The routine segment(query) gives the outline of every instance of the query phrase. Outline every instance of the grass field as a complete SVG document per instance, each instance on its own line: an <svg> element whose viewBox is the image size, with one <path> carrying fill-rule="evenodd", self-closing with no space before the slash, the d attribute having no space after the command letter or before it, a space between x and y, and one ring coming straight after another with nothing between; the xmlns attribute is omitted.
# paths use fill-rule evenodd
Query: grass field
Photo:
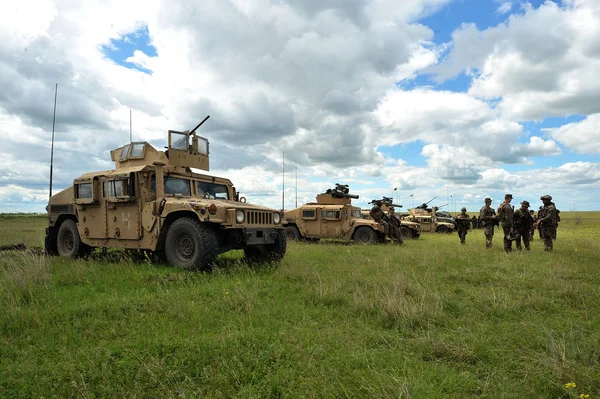
<svg viewBox="0 0 600 399"><path fill-rule="evenodd" d="M388 245L360 246L337 243L291 244L281 265L249 268L241 260L239 251L221 256L213 273L186 272L146 262L136 263L114 254L76 261L40 255L35 252L0 252L0 397L145 397L263 398L267 397L544 398L600 397L600 270L600 213L563 211L554 253L544 253L542 243L536 238L530 252L503 254L501 234L496 233L493 250L485 250L482 230L468 232L466 246L461 246L456 235L423 234L420 240L410 240L402 246ZM0 217L0 245L25 243L31 246L42 246L44 217Z"/></svg>

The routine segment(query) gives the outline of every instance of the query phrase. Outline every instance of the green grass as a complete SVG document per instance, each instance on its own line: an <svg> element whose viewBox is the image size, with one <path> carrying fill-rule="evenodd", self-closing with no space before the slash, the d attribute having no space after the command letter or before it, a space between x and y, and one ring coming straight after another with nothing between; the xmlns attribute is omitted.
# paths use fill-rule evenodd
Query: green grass
<svg viewBox="0 0 600 399"><path fill-rule="evenodd" d="M600 277L597 265L600 252L600 213L578 212L580 219L563 211L554 253L544 253L542 243L535 239L530 252L503 254L500 233L495 234L493 250L485 250L482 230L468 232L466 246L460 246L457 235L422 234L422 238L402 245L291 244L280 266L249 268L240 260L240 252L226 254L212 273L183 272L166 266L109 257L75 261L41 256L35 252L0 252L0 397L265 397L550 398L575 398L581 394L600 395ZM0 245L24 242L31 246L41 246L45 218L0 219ZM578 385L574 388L564 388L570 381Z"/></svg>

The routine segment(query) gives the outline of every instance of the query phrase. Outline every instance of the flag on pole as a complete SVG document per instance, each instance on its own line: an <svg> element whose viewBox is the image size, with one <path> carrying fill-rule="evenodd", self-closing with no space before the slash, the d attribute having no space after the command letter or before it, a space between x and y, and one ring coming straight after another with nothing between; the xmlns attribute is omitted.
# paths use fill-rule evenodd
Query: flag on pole
<svg viewBox="0 0 600 399"><path fill-rule="evenodd" d="M397 187L393 189L395 190L393 191L397 191Z"/></svg>

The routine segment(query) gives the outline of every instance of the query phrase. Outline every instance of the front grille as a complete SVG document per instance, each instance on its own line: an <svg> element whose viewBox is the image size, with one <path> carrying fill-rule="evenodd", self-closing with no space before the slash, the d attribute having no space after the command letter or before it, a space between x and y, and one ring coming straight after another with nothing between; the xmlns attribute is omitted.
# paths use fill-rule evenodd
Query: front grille
<svg viewBox="0 0 600 399"><path fill-rule="evenodd" d="M273 217L271 212L255 211L247 211L246 218L246 223L252 225L269 225L273 224Z"/></svg>

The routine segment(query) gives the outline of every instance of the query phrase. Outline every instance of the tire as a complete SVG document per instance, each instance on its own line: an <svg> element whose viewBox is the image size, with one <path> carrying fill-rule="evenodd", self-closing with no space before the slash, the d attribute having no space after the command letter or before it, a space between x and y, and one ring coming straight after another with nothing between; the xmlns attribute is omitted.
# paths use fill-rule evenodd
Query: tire
<svg viewBox="0 0 600 399"><path fill-rule="evenodd" d="M63 257L78 258L90 253L92 248L82 242L78 231L76 222L70 219L67 219L60 225L56 239L57 249L59 255Z"/></svg>
<svg viewBox="0 0 600 399"><path fill-rule="evenodd" d="M202 224L190 218L181 218L172 223L167 232L165 242L165 255L169 264L182 269L194 269L209 270L217 257L218 243L215 232L207 225Z"/></svg>
<svg viewBox="0 0 600 399"><path fill-rule="evenodd" d="M437 233L449 233L449 231L447 227L445 226L439 226L436 230Z"/></svg>
<svg viewBox="0 0 600 399"><path fill-rule="evenodd" d="M278 229L274 244L265 244L250 246L244 249L245 258L249 264L257 263L278 262L284 257L287 247L287 231L279 230Z"/></svg>
<svg viewBox="0 0 600 399"><path fill-rule="evenodd" d="M286 240L290 242L294 242L298 241L302 238L298 229L296 226L290 225L291 226L286 226L285 230L285 234Z"/></svg>
<svg viewBox="0 0 600 399"><path fill-rule="evenodd" d="M377 235L373 229L365 226L360 226L362 227L357 228L354 234L354 241L358 244L364 245L365 244L375 244L377 241Z"/></svg>
<svg viewBox="0 0 600 399"><path fill-rule="evenodd" d="M411 238L412 238L412 231L409 227L402 225L399 229L401 235L404 240Z"/></svg>

